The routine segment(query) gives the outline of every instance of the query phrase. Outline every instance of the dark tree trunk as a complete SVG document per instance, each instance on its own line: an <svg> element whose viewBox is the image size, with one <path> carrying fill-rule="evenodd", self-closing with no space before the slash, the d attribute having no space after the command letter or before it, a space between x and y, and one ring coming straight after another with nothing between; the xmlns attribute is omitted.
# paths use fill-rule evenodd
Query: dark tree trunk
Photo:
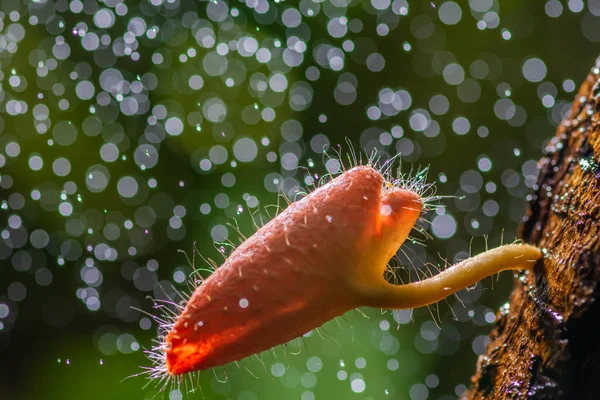
<svg viewBox="0 0 600 400"><path fill-rule="evenodd" d="M545 256L530 273L518 273L508 305L500 310L485 353L479 358L470 389L464 394L463 399L600 399L600 306L599 301L600 287L600 57L580 90L567 117L559 127L555 136L545 149L545 155L539 162L540 175L529 205L528 214L520 228L520 234L524 241L538 246L543 249Z"/></svg>

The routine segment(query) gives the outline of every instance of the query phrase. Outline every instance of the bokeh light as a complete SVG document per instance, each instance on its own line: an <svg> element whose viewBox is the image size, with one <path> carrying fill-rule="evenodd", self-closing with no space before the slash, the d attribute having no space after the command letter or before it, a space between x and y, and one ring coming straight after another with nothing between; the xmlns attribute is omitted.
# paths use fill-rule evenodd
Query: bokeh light
<svg viewBox="0 0 600 400"><path fill-rule="evenodd" d="M11 398L152 398L157 391L138 377L116 384L148 363L143 354L157 333L152 299L169 300L189 291L189 276L195 268L209 268L200 255L219 264L237 242L270 219L287 200L293 201L345 167L352 147L365 159L375 152L382 162L400 152L403 174L429 165L428 182L436 181L437 193L446 197L421 225L434 239L404 245L395 262L402 266L406 278L414 280L490 246L514 240L530 189L535 185L540 151L570 107L575 91L597 55L593 46L600 41L600 1L548 1L511 4L490 0L408 2L404 0L303 0L298 3L262 0L189 2L168 0L46 1L5 1L0 7L0 269L0 393ZM393 311L361 310L311 333L268 356L200 377L204 398L261 399L276 393L278 398L454 399L464 392L499 306L506 301L510 273L492 284L489 280L430 309ZM168 387L167 397L202 396ZM240 308L251 306L246 298L238 299Z"/></svg>

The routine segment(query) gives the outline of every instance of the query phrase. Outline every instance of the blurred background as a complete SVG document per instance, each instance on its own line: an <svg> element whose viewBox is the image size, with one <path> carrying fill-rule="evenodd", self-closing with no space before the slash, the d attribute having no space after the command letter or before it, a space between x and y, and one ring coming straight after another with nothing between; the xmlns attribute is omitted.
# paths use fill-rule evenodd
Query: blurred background
<svg viewBox="0 0 600 400"><path fill-rule="evenodd" d="M600 50L600 0L501 2L497 0L433 1L377 0L224 1L4 0L0 3L0 398L7 399L152 399L158 390L141 376L123 380L150 365L143 352L156 336L156 323L140 309L154 314L153 301L183 290L193 268L206 268L196 255L194 265L188 263L196 247L203 256L221 262L232 248L218 243L239 241L234 226L247 235L253 232L252 216L268 216L263 207L281 202L280 192L293 199L325 174L338 172L349 141L366 155L376 151L382 160L401 152L403 171L429 166L428 182L436 182L438 194L448 196L423 225L432 237L425 245L405 244L400 262L416 279L426 261L438 265L463 259L490 246L514 240L545 142L551 137ZM201 394L164 389L163 398L248 399L455 399L465 390L499 309L508 300L512 274L505 273L430 308L389 312L369 309L349 313L341 322L289 344L286 357L282 350L243 363L248 370L231 366L200 374Z"/></svg>

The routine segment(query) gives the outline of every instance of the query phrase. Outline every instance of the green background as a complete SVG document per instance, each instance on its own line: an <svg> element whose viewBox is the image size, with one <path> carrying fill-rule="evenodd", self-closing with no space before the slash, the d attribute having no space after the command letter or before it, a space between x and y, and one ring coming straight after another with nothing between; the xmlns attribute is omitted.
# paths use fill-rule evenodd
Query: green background
<svg viewBox="0 0 600 400"><path fill-rule="evenodd" d="M2 1L0 123L0 193L3 234L0 255L0 397L15 399L151 399L157 390L142 377L127 378L149 364L143 353L157 333L131 305L153 313L151 297L163 296L148 280L168 281L184 292L187 286L175 282L175 271L192 272L180 250L192 255L194 243L203 256L222 260L210 234L215 226L236 222L243 233L252 234L251 213L281 201L264 178L276 176L290 184L280 190L290 197L305 188L306 169L281 166L282 155L293 154L300 166L310 166L310 174L325 175L327 157L310 146L315 135L325 135L331 144L329 157L348 151L347 139L367 154L376 149L384 160L402 150L403 171L429 165L429 182L435 182L444 209L425 218L434 223L444 212L452 217L437 220L449 229L446 235L423 223L433 237L425 246L405 245L410 260L400 257L403 267L463 258L486 247L512 241L536 176L534 165L597 56L600 39L600 2L499 2L495 0L403 2L337 1L268 2L269 11L262 14L249 7L260 2L102 2ZM281 350L242 363L244 368L229 366L199 375L202 393L185 394L185 398L228 399L453 399L465 391L499 307L508 300L512 274L505 273L436 306L397 314L369 309L351 313L300 342L289 343L287 355ZM215 46L202 47L200 28L208 26L215 32L215 45L252 37L273 56L268 64L230 49L224 57L211 59ZM384 88L407 91L412 101L390 116L368 117ZM256 92L256 81L279 73L286 78L286 89ZM287 65L280 52L300 39L306 47L299 65ZM342 82L352 82L357 98L349 105L341 105L334 94ZM257 154L245 163L234 147L240 138L249 138L256 144ZM135 151L143 144L151 144L159 160L151 168L140 168L144 154ZM137 114L121 104L134 94L118 84L138 82ZM342 70L328 64L324 45L345 56ZM449 102L448 112L434 114L431 98L442 93ZM88 258L103 278L92 285L83 278ZM72 165L68 176L58 176L51 165L62 156ZM138 188L132 197L126 194L118 184L124 176L134 178ZM77 297L91 287L100 300L99 310ZM89 251L104 242L118 254L113 260ZM111 175L106 185L98 189L94 166L102 166ZM228 156L203 171L200 162L225 149ZM147 227L137 212L145 205L155 212L155 221ZM426 110L428 131L422 132L411 118ZM215 98L227 107L225 117L206 109ZM44 230L50 239L45 245L36 245L34 230ZM342 17L351 28L341 37L333 37ZM100 149L107 144L120 151L114 162ZM197 91L189 86L192 75L201 75L204 85ZM87 99L83 91L82 80L92 83L94 95ZM374 53L386 61L382 69L367 58ZM176 205L185 207L185 216L171 221ZM272 121L261 120L253 110L276 114ZM108 44L95 44L89 33L107 37ZM134 17L146 22L139 36L130 33L137 29ZM105 228L111 223L121 232L115 240ZM300 7L303 22L294 27L294 10ZM451 64L461 65L464 77L453 76ZM470 122L467 133L456 127L457 119ZM304 106L294 105L294 94L308 100ZM105 71L119 71L121 78L111 81ZM311 66L321 72L318 80L310 80ZM181 394L166 389L160 396L176 398ZM70 214L59 211L64 201L72 205ZM217 75L213 70L224 60L229 64ZM182 122L182 131L163 125ZM261 205L246 202L252 195ZM296 120L292 134L288 120ZM230 240L238 240L230 228Z"/></svg>

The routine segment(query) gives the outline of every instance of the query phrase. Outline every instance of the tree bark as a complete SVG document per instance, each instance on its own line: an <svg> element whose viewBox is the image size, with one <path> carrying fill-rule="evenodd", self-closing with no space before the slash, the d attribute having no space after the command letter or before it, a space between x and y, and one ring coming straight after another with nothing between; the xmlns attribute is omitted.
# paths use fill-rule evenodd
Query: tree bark
<svg viewBox="0 0 600 400"><path fill-rule="evenodd" d="M569 113L546 148L544 156L539 162L540 174L530 201L528 213L520 227L520 235L524 241L539 246L546 256L535 265L534 271L517 274L510 300L498 313L485 353L479 357L469 390L463 395L463 399L600 399L600 306L597 300L600 294L600 86L600 57L581 87Z"/></svg>

